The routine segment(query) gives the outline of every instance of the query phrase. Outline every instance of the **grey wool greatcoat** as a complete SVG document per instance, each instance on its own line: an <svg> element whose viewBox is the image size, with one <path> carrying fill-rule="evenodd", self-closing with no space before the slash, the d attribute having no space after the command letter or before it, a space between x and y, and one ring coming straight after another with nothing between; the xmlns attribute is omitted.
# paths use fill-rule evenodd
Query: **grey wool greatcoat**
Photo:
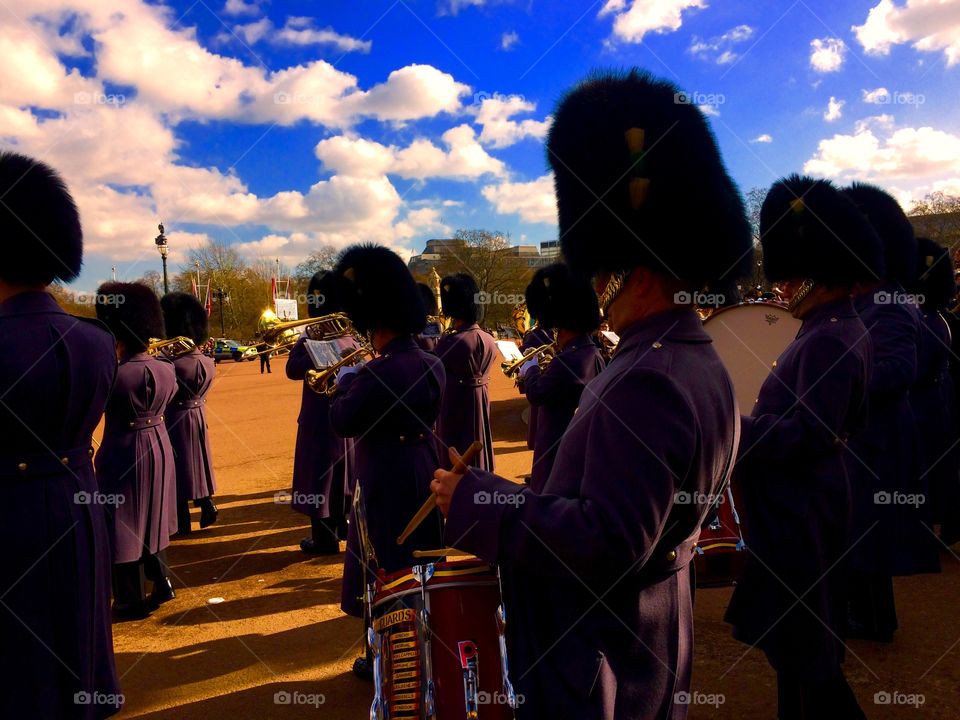
<svg viewBox="0 0 960 720"><path fill-rule="evenodd" d="M144 554L155 554L169 546L169 536L176 532L176 474L172 448L164 420L166 409L178 389L173 365L142 352L121 358L114 388L106 408L103 440L95 458L97 480L102 492L123 499L108 509L108 527L111 534L114 564L139 561Z"/></svg>
<svg viewBox="0 0 960 720"><path fill-rule="evenodd" d="M107 702L120 692L114 661L111 624L110 545L103 504L91 463L91 438L106 405L117 370L114 337L98 322L66 315L49 294L26 291L0 304L0 342L8 351L0 354L0 541L8 551L0 565L0 666L0 717L54 720L93 720L117 713L119 702Z"/></svg>
<svg viewBox="0 0 960 720"><path fill-rule="evenodd" d="M901 287L891 284L855 297L854 305L871 338L874 352L874 367L869 388L869 419L866 427L851 438L850 449L858 458L851 476L854 521L853 538L859 541L850 553L853 566L862 573L886 575L906 575L940 570L936 542L924 524L927 502L910 504L911 496L924 493L923 459L914 413L908 398L917 381L920 334L919 314L914 306L895 300L906 295Z"/></svg>
<svg viewBox="0 0 960 720"><path fill-rule="evenodd" d="M305 380L306 374L315 367L305 347L306 338L301 337L292 349L286 363L286 374L289 379L303 381L294 460L292 509L313 518L343 517L348 477L352 474L352 451L353 443L337 435L332 428L330 418L330 399L324 394L319 394L310 389ZM350 351L359 347L354 339L345 338L336 341L342 351Z"/></svg>
<svg viewBox="0 0 960 720"><path fill-rule="evenodd" d="M504 577L511 674L518 693L525 695L518 718L576 718L580 720L683 720L689 706L678 701L689 688L693 646L693 617L689 566L697 537L710 508L709 503L677 503L678 493L713 495L720 491L735 449L736 407L730 379L694 311L679 308L641 320L623 331L619 348L607 368L584 391L576 419L563 436L554 466L541 495L484 471L467 472L454 493L446 529L446 543L501 565Z"/></svg>
<svg viewBox="0 0 960 720"><path fill-rule="evenodd" d="M535 409L537 415L536 432L534 438L534 453L530 486L536 493L541 491L551 471L562 436L573 418L581 399L585 386L600 373L604 365L603 358L589 335L584 334L573 339L561 350L542 373L539 366L530 370L524 377L525 393L531 405L531 418Z"/></svg>
<svg viewBox="0 0 960 720"><path fill-rule="evenodd" d="M208 497L215 493L216 488L205 408L207 394L212 384L216 371L213 360L196 349L173 360L177 383L177 393L166 409L165 420L175 459L178 499L190 500Z"/></svg>
<svg viewBox="0 0 960 720"><path fill-rule="evenodd" d="M844 615L843 561L850 543L851 507L848 474L857 461L848 454L845 443L850 434L865 426L872 359L871 341L849 298L817 306L804 319L798 335L780 357L762 387L751 416L744 418L735 479L741 494L745 539L749 551L742 576L734 591L726 617L737 639L765 650L774 667L815 676L822 671L830 677L842 659L841 625Z"/></svg>
<svg viewBox="0 0 960 720"><path fill-rule="evenodd" d="M493 440L490 425L490 405L488 387L490 371L499 355L495 340L475 323L459 331L443 335L437 345L435 354L442 360L446 375L446 383L441 411L437 424L437 434L440 442L439 451L441 462L444 467L450 467L447 448L452 447L461 453L465 452L468 446L478 439L484 444L483 451L476 463L481 469L494 470Z"/></svg>
<svg viewBox="0 0 960 720"><path fill-rule="evenodd" d="M396 545L397 537L431 493L430 484L438 462L433 427L439 412L444 384L444 366L435 356L420 349L412 336L402 336L388 343L379 356L341 379L330 406L330 423L334 431L342 437L355 439L355 464L353 472L361 490L370 539L374 547L379 567L388 573L414 565L413 550L441 548L441 523L439 511L427 518L403 545ZM344 563L342 607L346 613L357 615L361 608L357 599L358 590L363 587L362 554L356 534L356 523L351 523Z"/></svg>
<svg viewBox="0 0 960 720"><path fill-rule="evenodd" d="M552 333L546 329L538 326L533 328L525 333L519 346L520 351L524 353L530 350L552 342L553 340ZM539 408L535 406L531 403L530 408L527 433L527 445L529 449L533 450L536 436ZM525 393L525 386L521 391Z"/></svg>

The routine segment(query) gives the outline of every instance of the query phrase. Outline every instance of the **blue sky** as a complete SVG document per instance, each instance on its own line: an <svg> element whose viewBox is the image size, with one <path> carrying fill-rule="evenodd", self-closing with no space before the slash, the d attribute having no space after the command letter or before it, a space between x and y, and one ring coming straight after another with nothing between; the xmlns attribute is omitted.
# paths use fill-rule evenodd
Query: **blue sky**
<svg viewBox="0 0 960 720"><path fill-rule="evenodd" d="M296 2L240 0L188 0L160 3L137 0L9 0L0 11L0 141L61 167L82 209L89 253L78 289L90 289L116 266L119 277L134 278L160 265L152 240L158 218L166 223L176 266L186 249L211 237L229 242L251 259L280 259L292 266L319 243L383 242L406 254L460 226L509 231L514 241L536 243L556 236L542 139L558 95L593 68L641 66L674 81L707 111L731 172L744 191L800 170L838 180L867 179L890 188L905 205L935 189L960 195L960 84L960 0L855 0L851 2L741 2L734 0L413 0Z"/></svg>

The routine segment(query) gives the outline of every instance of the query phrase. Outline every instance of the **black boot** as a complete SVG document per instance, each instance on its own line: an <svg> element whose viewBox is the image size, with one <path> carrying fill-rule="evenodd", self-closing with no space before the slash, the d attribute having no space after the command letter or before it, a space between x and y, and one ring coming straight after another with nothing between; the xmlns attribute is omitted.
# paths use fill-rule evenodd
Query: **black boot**
<svg viewBox="0 0 960 720"><path fill-rule="evenodd" d="M354 675L363 680L369 681L373 681L373 668L371 660L366 657L358 657L355 661L352 668Z"/></svg>
<svg viewBox="0 0 960 720"><path fill-rule="evenodd" d="M339 542L336 531L336 520L329 518L311 518L311 537L303 539L300 544L301 549L304 553L312 555L337 555L340 551Z"/></svg>
<svg viewBox="0 0 960 720"><path fill-rule="evenodd" d="M216 522L218 518L218 509L212 500L212 497L207 497L198 499L194 501L194 505L201 508L201 512L200 525L201 529L208 527Z"/></svg>
<svg viewBox="0 0 960 720"><path fill-rule="evenodd" d="M144 589L144 569L142 563L136 562L114 564L112 570L113 592L114 597L113 612L114 620L120 621L142 619L149 616L150 612Z"/></svg>
<svg viewBox="0 0 960 720"><path fill-rule="evenodd" d="M190 511L189 506L189 501L185 499L182 500L178 499L177 504L177 515L178 527L176 535L181 536L187 535L192 532Z"/></svg>

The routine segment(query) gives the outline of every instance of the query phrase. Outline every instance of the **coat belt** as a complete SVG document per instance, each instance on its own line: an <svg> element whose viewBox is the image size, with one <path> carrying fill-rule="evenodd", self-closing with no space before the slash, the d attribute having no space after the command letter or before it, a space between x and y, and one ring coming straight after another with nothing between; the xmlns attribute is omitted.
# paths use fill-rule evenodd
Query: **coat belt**
<svg viewBox="0 0 960 720"><path fill-rule="evenodd" d="M90 464L93 456L93 448L88 445L72 449L64 453L45 452L33 455L17 456L10 454L0 456L0 477L11 478L42 477L41 476L60 474L66 471L76 472L81 468Z"/></svg>
<svg viewBox="0 0 960 720"><path fill-rule="evenodd" d="M137 417L127 423L126 424L128 430L133 431L138 431L160 426L164 425L164 414L157 414L157 415Z"/></svg>
<svg viewBox="0 0 960 720"><path fill-rule="evenodd" d="M472 377L468 378L459 378L455 381L460 385L467 387L481 387L489 385L487 379L480 377Z"/></svg>

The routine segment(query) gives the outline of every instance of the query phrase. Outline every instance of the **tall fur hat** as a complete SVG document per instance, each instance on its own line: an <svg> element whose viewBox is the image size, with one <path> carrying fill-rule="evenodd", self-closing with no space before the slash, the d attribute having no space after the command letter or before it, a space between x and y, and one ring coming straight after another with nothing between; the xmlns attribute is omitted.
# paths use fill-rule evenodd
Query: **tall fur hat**
<svg viewBox="0 0 960 720"><path fill-rule="evenodd" d="M198 299L190 294L182 292L173 292L162 297L160 301L165 325L166 337L171 338L182 336L190 338L198 345L206 342L209 338L209 322L206 309Z"/></svg>
<svg viewBox="0 0 960 720"><path fill-rule="evenodd" d="M770 280L809 279L832 285L853 285L859 282L874 282L883 278L884 258L882 244L871 225L850 199L829 181L794 174L778 181L771 187L761 208L760 227L764 272Z"/></svg>
<svg viewBox="0 0 960 720"><path fill-rule="evenodd" d="M748 274L752 236L743 201L725 168L714 137L702 112L676 86L635 68L627 73L606 72L595 74L573 88L558 105L547 143L549 162L554 171L560 236L564 257L576 272L623 271L639 265L658 270L699 287Z"/></svg>
<svg viewBox="0 0 960 720"><path fill-rule="evenodd" d="M543 326L549 328L560 328L582 333L592 333L599 327L600 319L598 300L591 283L585 276L576 274L565 263L557 263L539 269L526 289L525 296L529 313Z"/></svg>
<svg viewBox="0 0 960 720"><path fill-rule="evenodd" d="M337 279L334 272L321 270L313 275L308 283L307 294L307 307L308 317L315 318L340 311L340 306L337 294Z"/></svg>
<svg viewBox="0 0 960 720"><path fill-rule="evenodd" d="M957 291L954 262L949 251L929 238L919 236L917 240L918 252L918 275L912 287L916 293L923 296L923 305L934 310L941 310L947 308L956 296Z"/></svg>
<svg viewBox="0 0 960 720"><path fill-rule="evenodd" d="M388 248L371 244L362 244L350 247L344 253L334 271L336 279L336 292L343 309L347 313L357 330L364 333L377 329L387 329L404 334L418 334L426 324L426 316L415 281L401 258Z"/></svg>
<svg viewBox="0 0 960 720"><path fill-rule="evenodd" d="M882 242L885 261L885 272L875 272L878 277L906 285L912 282L916 274L917 248L913 228L899 204L889 193L874 185L855 182L843 191L867 218Z"/></svg>
<svg viewBox="0 0 960 720"><path fill-rule="evenodd" d="M48 165L28 157L13 152L0 152L0 244L4 257L0 270L0 277L9 282L24 284L48 284L57 279L69 282L77 277L81 270L83 250L82 231L78 212L73 199L59 174Z"/></svg>
<svg viewBox="0 0 960 720"><path fill-rule="evenodd" d="M457 273L445 277L441 280L440 295L442 311L445 316L471 323L476 322L478 317L477 298L479 291L477 284L473 277L466 273Z"/></svg>
<svg viewBox="0 0 960 720"><path fill-rule="evenodd" d="M425 311L428 316L436 316L438 313L437 301L433 289L425 283L419 282L417 284L417 288L420 293L421 298Z"/></svg>
<svg viewBox="0 0 960 720"><path fill-rule="evenodd" d="M97 289L96 308L97 317L108 327L117 340L124 343L128 351L135 352L144 350L152 339L162 339L164 335L164 318L159 300L152 289L141 283L105 282Z"/></svg>

